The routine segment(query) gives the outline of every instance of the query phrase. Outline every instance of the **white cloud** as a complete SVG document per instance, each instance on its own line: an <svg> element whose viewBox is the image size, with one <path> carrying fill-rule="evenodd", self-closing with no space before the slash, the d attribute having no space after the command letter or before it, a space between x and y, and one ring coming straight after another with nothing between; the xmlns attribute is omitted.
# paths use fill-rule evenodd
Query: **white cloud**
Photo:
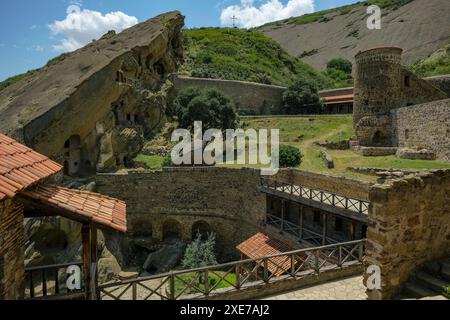
<svg viewBox="0 0 450 320"><path fill-rule="evenodd" d="M258 6L254 4L254 0L241 0L241 4L230 6L222 10L221 15L221 25L228 26L232 25L233 17L237 17L236 24L239 26L245 28L250 28L262 25L269 22L280 20L309 13L314 12L314 0L288 0L286 4L284 4L279 0L267 0Z"/></svg>
<svg viewBox="0 0 450 320"><path fill-rule="evenodd" d="M99 38L110 30L114 30L120 32L125 29L133 26L138 23L138 19L134 16L130 16L120 11L108 13L104 15L100 12L86 9L82 9L77 5L70 5L67 9L67 14L65 19L60 21L54 21L49 27L53 35L58 35L63 37L60 44L53 46L55 50L64 52L73 51L84 46L93 40Z"/></svg>
<svg viewBox="0 0 450 320"><path fill-rule="evenodd" d="M33 30L37 29L37 26L35 25L31 25L33 26L29 26L31 27L28 29Z"/></svg>

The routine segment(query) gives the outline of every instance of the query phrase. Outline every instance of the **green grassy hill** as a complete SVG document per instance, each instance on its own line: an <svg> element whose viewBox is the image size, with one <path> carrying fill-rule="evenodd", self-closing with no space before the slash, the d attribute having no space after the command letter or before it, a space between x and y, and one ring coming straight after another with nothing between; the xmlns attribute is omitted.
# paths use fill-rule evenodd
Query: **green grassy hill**
<svg viewBox="0 0 450 320"><path fill-rule="evenodd" d="M186 61L180 72L196 77L214 78L230 80L252 81L261 83L288 86L296 77L303 77L313 82L320 88L336 87L334 81L296 58L289 55L278 43L261 33L255 31L227 28L199 28L185 31Z"/></svg>
<svg viewBox="0 0 450 320"><path fill-rule="evenodd" d="M419 76L422 77L438 76L439 75L450 74L450 41L449 44L444 48L435 53L429 57L420 61L414 65L410 66L410 69Z"/></svg>

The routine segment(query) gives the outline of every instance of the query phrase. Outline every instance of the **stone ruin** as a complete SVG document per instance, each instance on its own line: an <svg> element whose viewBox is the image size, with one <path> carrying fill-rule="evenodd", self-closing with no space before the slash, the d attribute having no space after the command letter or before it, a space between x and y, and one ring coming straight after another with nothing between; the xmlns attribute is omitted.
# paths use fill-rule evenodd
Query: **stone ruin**
<svg viewBox="0 0 450 320"><path fill-rule="evenodd" d="M127 165L143 147L144 137L156 130L165 122L165 111L171 84L167 79L169 74L175 72L182 59L181 30L184 24L184 17L178 12L170 12L156 17L117 34L112 30L99 39L78 50L60 57L31 76L7 88L0 93L0 112L2 116L0 131L19 140L28 146L65 165L65 175L76 176L85 176Z"/></svg>
<svg viewBox="0 0 450 320"><path fill-rule="evenodd" d="M423 159L427 160L438 158L444 160L450 160L450 120L448 116L450 109L450 101L446 93L429 82L416 76L401 65L402 49L393 47L381 47L358 53L356 57L353 122L358 145L353 145L354 150L366 156L375 156L393 154L397 154L397 148L408 148L398 153L402 158Z"/></svg>

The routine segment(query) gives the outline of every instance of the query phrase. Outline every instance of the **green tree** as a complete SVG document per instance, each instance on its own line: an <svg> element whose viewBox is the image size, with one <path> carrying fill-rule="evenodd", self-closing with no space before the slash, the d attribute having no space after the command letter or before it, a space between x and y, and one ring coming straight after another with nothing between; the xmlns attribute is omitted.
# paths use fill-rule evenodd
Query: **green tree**
<svg viewBox="0 0 450 320"><path fill-rule="evenodd" d="M179 127L191 130L195 121L202 121L204 130L215 128L223 130L228 129L235 129L239 123L239 118L236 112L235 105L232 100L219 90L214 88L187 88L179 93L174 102L175 110L177 117L178 117Z"/></svg>
<svg viewBox="0 0 450 320"><path fill-rule="evenodd" d="M285 114L317 114L321 113L323 108L323 104L320 98L317 87L312 83L302 78L298 78L292 85L287 88L283 94L283 106Z"/></svg>
<svg viewBox="0 0 450 320"><path fill-rule="evenodd" d="M352 71L352 62L346 59L340 58L336 58L331 60L327 63L327 73L328 73L333 70L338 70L343 72L348 75L351 75Z"/></svg>
<svg viewBox="0 0 450 320"><path fill-rule="evenodd" d="M182 263L182 267L186 269L190 269L203 267L207 266L216 265L217 261L215 255L215 251L216 237L214 232L208 234L206 241L202 239L202 235L198 232L196 239L192 243L187 246L184 257Z"/></svg>
<svg viewBox="0 0 450 320"><path fill-rule="evenodd" d="M280 145L279 156L280 154L280 167L282 168L293 167L297 167L301 164L303 156L299 149L295 147L288 145Z"/></svg>

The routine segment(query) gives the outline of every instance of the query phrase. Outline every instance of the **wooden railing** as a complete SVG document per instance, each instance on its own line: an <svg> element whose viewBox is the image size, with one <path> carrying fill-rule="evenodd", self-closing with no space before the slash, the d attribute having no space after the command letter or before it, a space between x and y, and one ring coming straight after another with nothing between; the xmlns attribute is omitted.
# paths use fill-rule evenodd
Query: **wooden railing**
<svg viewBox="0 0 450 320"><path fill-rule="evenodd" d="M82 287L80 290L70 291L65 284L68 275L66 273L67 268L71 266L78 266L82 271L82 263L69 263L65 264L31 267L25 269L26 289L25 299L44 299L48 297L54 298L57 297L66 298L70 295L73 298L84 298L84 293L83 278L80 274L80 279Z"/></svg>
<svg viewBox="0 0 450 320"><path fill-rule="evenodd" d="M368 215L369 207L370 203L362 200L353 199L351 198L333 193L308 188L288 183L266 178L261 178L261 184L262 188L282 192L292 196L296 196L324 204L358 213L365 215Z"/></svg>
<svg viewBox="0 0 450 320"><path fill-rule="evenodd" d="M222 290L231 291L239 291L254 284L267 285L278 280L282 281L286 279L299 279L313 275L319 276L326 271L343 269L348 266L362 264L365 240L349 242L299 250L253 259L244 260L217 265L187 270L178 271L142 278L106 284L98 286L100 299L125 300L172 300L190 298L194 297L198 299L206 298L220 294Z"/></svg>
<svg viewBox="0 0 450 320"><path fill-rule="evenodd" d="M274 227L279 230L284 232L296 238L300 241L305 241L313 244L319 246L339 243L339 241L335 239L329 237L325 237L325 243L323 243L323 234L305 227L303 227L289 221L281 219L281 218L273 215L267 214L266 217L266 223Z"/></svg>

